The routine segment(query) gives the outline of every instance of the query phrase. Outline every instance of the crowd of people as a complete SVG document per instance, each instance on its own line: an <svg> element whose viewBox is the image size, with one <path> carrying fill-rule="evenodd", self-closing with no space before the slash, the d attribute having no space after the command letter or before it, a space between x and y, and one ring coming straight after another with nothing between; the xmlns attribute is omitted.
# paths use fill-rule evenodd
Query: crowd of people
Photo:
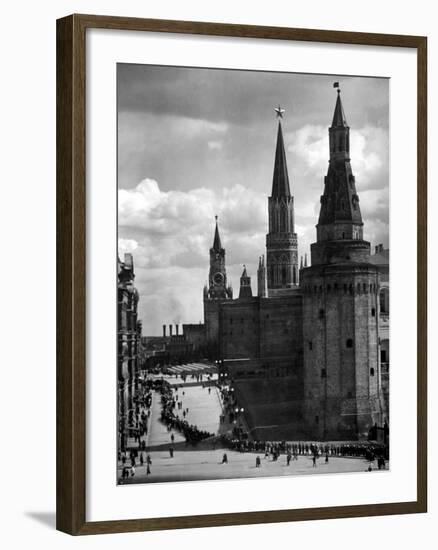
<svg viewBox="0 0 438 550"><path fill-rule="evenodd" d="M242 452L259 452L271 457L275 462L281 454L290 455L292 459L301 456L318 457L322 456L327 457L363 457L371 462L376 459L380 459L380 466L384 465L381 460L385 461L388 457L388 448L383 445L379 445L368 443L322 443L308 442L290 443L285 441L275 442L252 440L243 440L224 435L221 438L221 443L230 449Z"/></svg>
<svg viewBox="0 0 438 550"><path fill-rule="evenodd" d="M168 383L163 383L160 388L162 409L161 412L161 421L166 425L169 432L173 429L177 430L183 434L187 443L194 445L207 438L213 436L213 434L205 430L201 430L195 425L189 423L185 418L188 412L188 409L182 409L182 406L178 405L178 398L175 396L171 387ZM181 419L175 412L175 410L182 410L183 419Z"/></svg>

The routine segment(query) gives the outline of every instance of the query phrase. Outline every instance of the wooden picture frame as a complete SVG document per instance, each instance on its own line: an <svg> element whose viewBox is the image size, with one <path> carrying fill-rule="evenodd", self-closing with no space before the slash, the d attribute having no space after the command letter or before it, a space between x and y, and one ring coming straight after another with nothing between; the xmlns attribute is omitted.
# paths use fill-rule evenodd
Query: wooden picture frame
<svg viewBox="0 0 438 550"><path fill-rule="evenodd" d="M427 251L427 42L426 37L240 25L85 15L71 15L57 21L57 529L75 535L280 522L426 512L427 506ZM417 114L418 126L417 167L418 231L417 274L418 278L417 299L418 316L417 363L417 499L412 501L379 504L264 511L90 522L86 520L86 262L85 128L86 124L85 91L86 57L85 33L92 28L236 37L414 48L417 53Z"/></svg>

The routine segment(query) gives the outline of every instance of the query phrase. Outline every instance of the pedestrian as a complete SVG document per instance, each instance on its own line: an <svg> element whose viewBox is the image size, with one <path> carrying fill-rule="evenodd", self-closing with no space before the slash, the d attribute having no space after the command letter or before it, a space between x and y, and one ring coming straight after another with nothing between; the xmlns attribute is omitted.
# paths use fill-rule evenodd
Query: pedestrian
<svg viewBox="0 0 438 550"><path fill-rule="evenodd" d="M325 461L325 463L328 463L329 461L329 457L328 452L326 452Z"/></svg>
<svg viewBox="0 0 438 550"><path fill-rule="evenodd" d="M146 470L146 475L150 475L151 474L151 470L149 464L148 462Z"/></svg>
<svg viewBox="0 0 438 550"><path fill-rule="evenodd" d="M256 468L259 468L261 464L261 461L259 456L257 456L256 459Z"/></svg>
<svg viewBox="0 0 438 550"><path fill-rule="evenodd" d="M172 432L171 437L171 442L174 443L174 435Z"/></svg>
<svg viewBox="0 0 438 550"><path fill-rule="evenodd" d="M292 453L288 452L287 457L287 466L289 466L291 461L291 454Z"/></svg>
<svg viewBox="0 0 438 550"><path fill-rule="evenodd" d="M173 458L174 455L174 451L172 447L169 448L170 457Z"/></svg>
<svg viewBox="0 0 438 550"><path fill-rule="evenodd" d="M316 456L317 455L313 454L313 459L312 457L313 463L313 467L316 467Z"/></svg>
<svg viewBox="0 0 438 550"><path fill-rule="evenodd" d="M223 456L222 460L222 464L228 464L228 458L226 453L224 453Z"/></svg>

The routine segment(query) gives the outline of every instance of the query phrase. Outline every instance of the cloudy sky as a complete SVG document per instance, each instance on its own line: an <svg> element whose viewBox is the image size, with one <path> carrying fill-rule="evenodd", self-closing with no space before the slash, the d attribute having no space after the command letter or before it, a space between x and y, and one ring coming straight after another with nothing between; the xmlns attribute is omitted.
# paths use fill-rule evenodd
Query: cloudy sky
<svg viewBox="0 0 438 550"><path fill-rule="evenodd" d="M197 323L203 320L202 292L208 276L209 254L214 232L214 215L218 214L222 243L226 250L227 274L237 296L242 264L246 264L256 293L256 268L259 256L265 253L265 237L267 229L267 198L271 190L277 127L274 109L279 103L285 110L283 126L291 190L295 198L295 210L300 256L309 251L310 243L315 241L319 202L328 163L328 128L331 122L336 98L333 82L340 81L343 104L351 134L351 158L363 217L365 238L373 245L381 243L388 247L389 187L388 152L389 83L387 79L348 77L337 75L313 75L119 64L118 69L118 147L119 253L133 252L137 287L140 293L139 315L143 322L143 335L160 335L164 323Z"/></svg>

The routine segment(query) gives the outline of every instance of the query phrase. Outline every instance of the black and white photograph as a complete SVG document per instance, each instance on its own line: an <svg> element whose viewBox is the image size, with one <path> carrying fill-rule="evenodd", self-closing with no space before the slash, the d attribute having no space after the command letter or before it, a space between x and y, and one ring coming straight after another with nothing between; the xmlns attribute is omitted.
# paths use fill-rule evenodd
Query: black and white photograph
<svg viewBox="0 0 438 550"><path fill-rule="evenodd" d="M118 209L117 276L117 345L117 382L117 484L127 484L368 472L372 476L390 468L389 359L389 79L335 74L309 74L118 63L117 68L117 194Z"/></svg>

